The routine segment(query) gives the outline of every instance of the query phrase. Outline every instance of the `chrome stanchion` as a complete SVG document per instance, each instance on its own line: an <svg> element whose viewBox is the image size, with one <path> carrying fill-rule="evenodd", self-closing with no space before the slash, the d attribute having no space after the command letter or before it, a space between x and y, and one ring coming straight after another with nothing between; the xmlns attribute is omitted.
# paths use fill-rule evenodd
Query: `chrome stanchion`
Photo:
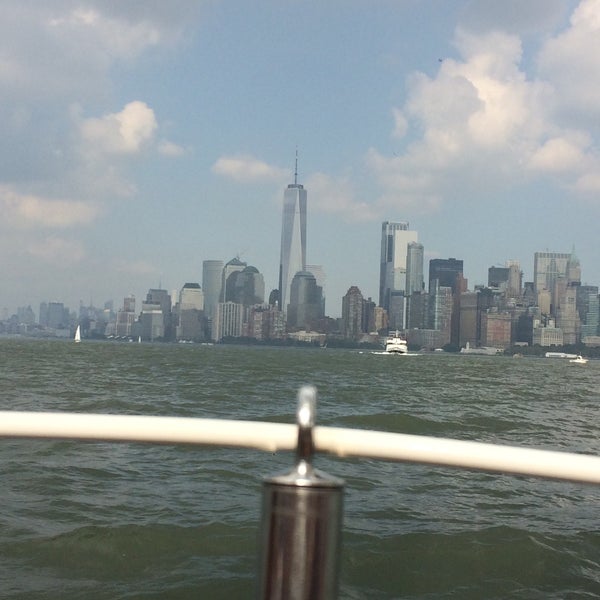
<svg viewBox="0 0 600 600"><path fill-rule="evenodd" d="M295 467L291 471L265 480L263 488L262 532L262 551L260 568L259 595L260 600L328 600L337 598L343 495L343 481L313 468L311 461L314 449L312 431L315 421L316 399L316 388L307 386L300 389L298 396L298 441Z"/></svg>

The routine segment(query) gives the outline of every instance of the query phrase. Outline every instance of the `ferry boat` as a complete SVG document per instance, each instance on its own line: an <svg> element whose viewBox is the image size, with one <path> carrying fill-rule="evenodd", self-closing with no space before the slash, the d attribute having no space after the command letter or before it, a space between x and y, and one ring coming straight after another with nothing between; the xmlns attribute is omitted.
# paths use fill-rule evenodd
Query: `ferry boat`
<svg viewBox="0 0 600 600"><path fill-rule="evenodd" d="M588 361L588 359L584 358L580 355L577 355L576 358L573 358L568 361L571 363L582 364L586 364Z"/></svg>
<svg viewBox="0 0 600 600"><path fill-rule="evenodd" d="M407 354L408 352L407 342L400 334L397 329L396 332L392 335L387 338L385 344L385 352L389 354Z"/></svg>
<svg viewBox="0 0 600 600"><path fill-rule="evenodd" d="M464 354L468 354L487 355L494 356L502 353L503 352L500 348L485 346L475 347L471 347L469 342L466 342L466 346L460 349L460 353Z"/></svg>

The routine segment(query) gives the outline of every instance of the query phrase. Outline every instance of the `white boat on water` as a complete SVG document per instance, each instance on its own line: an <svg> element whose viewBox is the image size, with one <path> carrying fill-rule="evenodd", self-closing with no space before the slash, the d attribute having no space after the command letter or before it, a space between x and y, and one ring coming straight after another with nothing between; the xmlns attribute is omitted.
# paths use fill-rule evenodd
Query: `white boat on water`
<svg viewBox="0 0 600 600"><path fill-rule="evenodd" d="M466 342L466 346L460 349L460 353L465 354L470 354L485 355L494 356L503 353L501 349L494 347L483 346L479 347L471 347L469 342Z"/></svg>
<svg viewBox="0 0 600 600"><path fill-rule="evenodd" d="M81 329L79 325L78 325L75 333L74 340L75 343L80 343L81 341Z"/></svg>
<svg viewBox="0 0 600 600"><path fill-rule="evenodd" d="M571 363L582 364L586 364L588 361L588 359L584 358L580 355L577 355L576 358L573 358L568 361Z"/></svg>
<svg viewBox="0 0 600 600"><path fill-rule="evenodd" d="M576 359L579 355L562 352L546 352L544 356L546 357L544 358L557 358L566 359L564 358L572 359Z"/></svg>
<svg viewBox="0 0 600 600"><path fill-rule="evenodd" d="M385 353L390 354L407 354L408 352L407 342L400 334L397 329L393 335L387 337L385 344Z"/></svg>

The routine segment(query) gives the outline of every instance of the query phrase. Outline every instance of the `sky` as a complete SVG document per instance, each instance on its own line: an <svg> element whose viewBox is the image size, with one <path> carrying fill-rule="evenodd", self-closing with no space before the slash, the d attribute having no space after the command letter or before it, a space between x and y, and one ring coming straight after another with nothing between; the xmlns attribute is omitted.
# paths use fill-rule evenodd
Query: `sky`
<svg viewBox="0 0 600 600"><path fill-rule="evenodd" d="M240 258L263 273L267 292L277 286L283 191L293 181L295 155L298 151L298 180L308 191L307 262L324 266L327 315L341 315L341 298L352 284L377 302L381 221L408 221L425 247L425 258L462 258L469 287L487 283L487 268L518 259L526 280L532 280L534 251L575 252L581 263L583 283L600 285L600 0L454 0L380 0L284 1L100 0L3 0L0 24L0 311L31 305L37 315L40 301L59 301L76 311L80 303L101 306L111 298L118 309L124 296L135 293L139 308L149 288L179 289L187 282L201 282L203 260Z"/></svg>

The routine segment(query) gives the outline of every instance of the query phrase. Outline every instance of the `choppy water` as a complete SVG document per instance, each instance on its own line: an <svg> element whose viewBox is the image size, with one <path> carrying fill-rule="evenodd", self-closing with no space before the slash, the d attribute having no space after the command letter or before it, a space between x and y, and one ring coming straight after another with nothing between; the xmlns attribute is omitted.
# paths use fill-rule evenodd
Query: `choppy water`
<svg viewBox="0 0 600 600"><path fill-rule="evenodd" d="M0 339L0 410L13 409L188 416L293 422L297 388L309 382L319 389L318 423L600 454L599 399L600 361L581 366L558 360L439 355L391 357L340 350L216 346L83 343ZM241 450L119 444L0 439L0 599L126 599L252 598L254 589L262 478L292 465L292 456ZM316 466L346 480L340 597L347 599L396 598L514 598L527 599L600 598L600 487L369 460L318 457Z"/></svg>

